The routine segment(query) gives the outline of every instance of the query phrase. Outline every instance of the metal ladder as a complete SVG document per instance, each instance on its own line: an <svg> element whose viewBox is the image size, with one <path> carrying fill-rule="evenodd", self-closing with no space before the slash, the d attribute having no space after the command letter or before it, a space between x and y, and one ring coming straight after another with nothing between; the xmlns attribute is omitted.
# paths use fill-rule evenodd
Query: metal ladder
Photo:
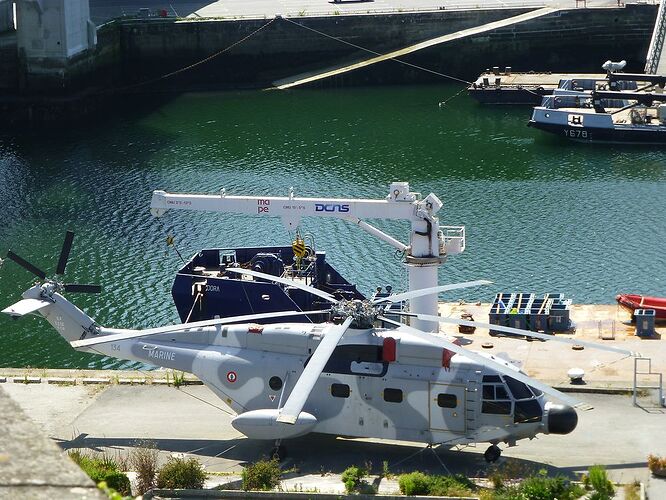
<svg viewBox="0 0 666 500"><path fill-rule="evenodd" d="M665 38L666 38L666 2L662 1L659 7L651 40L646 59L645 73L652 74L656 74L658 70Z"/></svg>
<svg viewBox="0 0 666 500"><path fill-rule="evenodd" d="M469 379L465 389L466 393L465 418L465 424L466 434L468 438L471 438L474 432L478 429L476 411L477 406L480 393L479 383L479 379Z"/></svg>
<svg viewBox="0 0 666 500"><path fill-rule="evenodd" d="M646 389L656 389L658 393L658 405L662 407L666 407L666 403L663 394L663 375L659 372L653 372L651 366L651 358L637 357L634 360L633 392L632 401L634 406L641 407L637 401L637 395L639 390ZM646 375L652 377L656 377L659 382L655 385L639 385L638 380L638 375ZM639 371L639 362L647 360L647 371Z"/></svg>

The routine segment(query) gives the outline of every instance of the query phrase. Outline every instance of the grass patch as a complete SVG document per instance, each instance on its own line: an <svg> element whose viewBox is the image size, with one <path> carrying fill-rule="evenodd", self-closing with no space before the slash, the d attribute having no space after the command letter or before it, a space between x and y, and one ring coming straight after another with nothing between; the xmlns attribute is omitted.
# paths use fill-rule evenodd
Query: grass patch
<svg viewBox="0 0 666 500"><path fill-rule="evenodd" d="M156 486L162 489L203 489L207 475L204 470L200 462L194 458L184 459L186 458L176 458L172 457L168 461L157 473Z"/></svg>
<svg viewBox="0 0 666 500"><path fill-rule="evenodd" d="M473 496L477 488L475 484L463 475L429 475L419 472L414 472L401 475L399 479L399 487L402 494L411 496L416 495L448 496L465 497Z"/></svg>
<svg viewBox="0 0 666 500"><path fill-rule="evenodd" d="M104 482L104 487L115 491L124 496L131 495L131 488L129 478L121 471L117 461L108 455L104 454L97 456L90 455L79 450L70 450L67 455L98 485Z"/></svg>

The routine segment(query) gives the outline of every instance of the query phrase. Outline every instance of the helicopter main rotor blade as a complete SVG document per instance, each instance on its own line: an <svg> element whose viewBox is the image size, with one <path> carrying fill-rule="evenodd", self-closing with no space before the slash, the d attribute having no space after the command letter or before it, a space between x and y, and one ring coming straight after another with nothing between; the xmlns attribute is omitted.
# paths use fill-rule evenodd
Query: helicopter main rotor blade
<svg viewBox="0 0 666 500"><path fill-rule="evenodd" d="M478 281L473 281L433 287L410 291L385 297L380 298L373 301L373 304L379 304L385 302L398 302L412 298L428 295L441 293L447 291L483 285L491 284L491 281L483 280L476 280Z"/></svg>
<svg viewBox="0 0 666 500"><path fill-rule="evenodd" d="M100 285L86 284L64 284L63 287L65 291L75 293L100 293L102 289Z"/></svg>
<svg viewBox="0 0 666 500"><path fill-rule="evenodd" d="M523 336L575 345L581 345L585 347L619 353L631 356L640 356L640 353L598 343L563 337L558 337L554 335L543 334L531 331L510 327L460 319L428 315L396 312L398 314L415 317L422 320L433 321L450 324L482 328Z"/></svg>
<svg viewBox="0 0 666 500"><path fill-rule="evenodd" d="M295 424L309 396L335 348L342 337L353 321L353 317L349 317L340 325L336 325L329 329L311 357L307 365L304 369L293 388L279 415L276 420L288 424Z"/></svg>
<svg viewBox="0 0 666 500"><path fill-rule="evenodd" d="M426 342L436 345L465 357L502 374L513 378L545 393L555 397L563 402L568 404L575 408L592 409L589 406L557 390L550 386L528 376L523 373L508 367L495 360L494 357L487 357L453 343L441 337L413 328L401 323L382 316L377 317L381 320L399 326L408 333Z"/></svg>
<svg viewBox="0 0 666 500"><path fill-rule="evenodd" d="M10 250L7 252L7 257L15 262L25 269L39 277L41 279L46 279L46 273L29 262L16 254Z"/></svg>
<svg viewBox="0 0 666 500"><path fill-rule="evenodd" d="M61 275L64 273L71 249L74 237L74 233L70 230L67 230L66 233L56 270L56 274Z"/></svg>
<svg viewBox="0 0 666 500"><path fill-rule="evenodd" d="M316 310L312 311L283 311L277 312L246 315L194 322L142 330L132 330L103 328L101 332L107 332L110 334L70 342L71 346L75 348L92 346L106 343L167 333L180 332L184 333L210 326L214 326L234 323L251 322L255 320L282 317L321 314L331 312L328 310Z"/></svg>
<svg viewBox="0 0 666 500"><path fill-rule="evenodd" d="M289 279L282 278L264 273L246 269L238 268L227 268L225 271L257 277L262 279L279 283L301 289L335 304L339 302L334 296L328 293L311 286L302 284Z"/></svg>

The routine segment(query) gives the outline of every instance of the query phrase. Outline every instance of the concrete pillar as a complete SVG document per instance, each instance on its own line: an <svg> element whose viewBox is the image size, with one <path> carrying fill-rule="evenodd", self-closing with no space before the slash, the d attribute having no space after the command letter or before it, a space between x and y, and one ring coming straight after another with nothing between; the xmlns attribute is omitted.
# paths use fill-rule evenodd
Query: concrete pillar
<svg viewBox="0 0 666 500"><path fill-rule="evenodd" d="M67 78L67 72L70 60L92 48L96 45L96 33L94 24L90 20L88 0L17 0L16 20L18 52L24 74L24 82L27 87L32 87L31 80L43 80L47 87L54 87L54 80L62 79L63 85Z"/></svg>
<svg viewBox="0 0 666 500"><path fill-rule="evenodd" d="M18 0L17 7L17 25L19 50L23 50L27 58L55 58L66 59L94 46L95 40L91 40L89 34L89 5L88 0L38 0L34 1Z"/></svg>

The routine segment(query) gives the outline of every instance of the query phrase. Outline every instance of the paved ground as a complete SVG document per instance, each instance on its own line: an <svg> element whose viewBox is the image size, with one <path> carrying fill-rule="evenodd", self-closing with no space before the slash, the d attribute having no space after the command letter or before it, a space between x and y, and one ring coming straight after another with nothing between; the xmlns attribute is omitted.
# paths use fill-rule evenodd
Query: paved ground
<svg viewBox="0 0 666 500"><path fill-rule="evenodd" d="M156 442L164 457L170 453L189 453L198 457L210 471L222 473L215 478L219 483L237 478L243 464L256 460L270 451L271 443L247 440L229 425L231 416L224 411L216 397L202 385L177 388L150 385L142 386L77 386L65 387L42 384L8 383L0 385L40 427L64 449L81 447L115 454L132 447L138 441L148 439ZM652 498L666 498L666 481L649 478L645 460L649 453L666 455L666 415L663 409L645 410L633 407L629 397L587 394L580 397L596 409L581 413L578 429L569 436L543 436L504 451L503 464L513 470L548 468L553 472L571 473L583 471L593 464L605 464L616 481L630 482L637 478L648 483ZM289 457L284 466L298 468L286 486L306 489L313 486L341 492L341 484L336 476L350 464L370 462L378 473L385 459L393 472L416 470L443 471L439 459L452 471L483 477L489 470L482 457L485 446L460 450L437 449L437 457L429 450L420 452L420 447L403 443L375 442L368 440L348 440L321 435L312 435L287 442ZM382 491L395 490L395 482L382 484Z"/></svg>
<svg viewBox="0 0 666 500"><path fill-rule="evenodd" d="M450 10L463 9L467 10L483 8L531 7L536 8L546 6L566 8L583 7L618 6L618 0L590 0L577 2L573 0L344 0L338 4L331 0L220 0L216 1L168 0L90 0L91 17L98 25L112 18L127 15L136 15L140 8L148 8L152 14L161 10L166 10L169 16L190 17L214 17L230 19L249 18L273 18L277 13L290 17L376 13L427 11L442 9Z"/></svg>

